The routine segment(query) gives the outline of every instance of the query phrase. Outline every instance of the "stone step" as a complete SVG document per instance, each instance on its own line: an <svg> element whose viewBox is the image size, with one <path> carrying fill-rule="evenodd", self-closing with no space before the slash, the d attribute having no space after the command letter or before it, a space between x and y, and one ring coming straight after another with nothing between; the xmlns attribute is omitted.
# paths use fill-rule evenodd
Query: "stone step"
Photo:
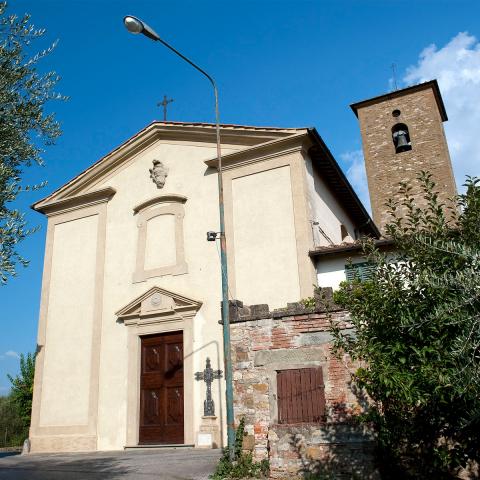
<svg viewBox="0 0 480 480"><path fill-rule="evenodd" d="M130 445L124 446L124 450L128 450L149 449L183 449L194 448L195 444L142 444L140 445Z"/></svg>

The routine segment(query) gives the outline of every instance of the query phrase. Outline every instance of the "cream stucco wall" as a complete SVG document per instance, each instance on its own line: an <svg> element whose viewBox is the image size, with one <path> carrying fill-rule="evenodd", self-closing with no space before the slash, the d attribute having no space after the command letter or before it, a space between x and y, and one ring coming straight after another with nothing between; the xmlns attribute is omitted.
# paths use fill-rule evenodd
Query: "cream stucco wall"
<svg viewBox="0 0 480 480"><path fill-rule="evenodd" d="M33 452L95 450L97 446L98 371L100 346L101 308L103 289L103 275L106 209L104 199L81 209L66 209L49 218L48 222L40 314L31 426L30 431L31 448Z"/></svg>
<svg viewBox="0 0 480 480"><path fill-rule="evenodd" d="M147 222L147 227L144 269L152 269L161 266L175 265L176 261L175 219L175 215L158 215Z"/></svg>
<svg viewBox="0 0 480 480"><path fill-rule="evenodd" d="M319 230L318 226L327 234L334 244L341 244L343 241L350 242L355 239L355 235L354 231L355 227L344 208L340 204L324 181L318 174L313 165L310 157L305 154L308 190L308 199L310 210L310 218L315 246L326 246L331 244ZM350 238L342 239L341 232L341 224L345 226ZM319 222L317 227L313 222Z"/></svg>
<svg viewBox="0 0 480 480"><path fill-rule="evenodd" d="M313 246L312 232L308 220L308 212L305 165L302 153L302 145L298 145L294 148L271 155L260 156L254 160L240 161L234 165L227 167L224 174L225 182L225 209L227 244L230 257L228 271L230 293L232 297L248 304L267 303L273 308L283 307L289 302L294 302L313 294L313 286L316 281L314 266L307 253Z"/></svg>
<svg viewBox="0 0 480 480"><path fill-rule="evenodd" d="M33 451L90 450L116 450L138 442L139 335L183 329L185 349L185 443L193 444L202 420L205 384L193 380L193 372L203 370L207 355L211 359L213 369L223 369L222 329L218 322L220 318L221 283L218 242L206 242L207 230L218 231L218 204L217 171L204 163L215 155L215 144L204 141L170 140L161 138L135 148L129 156L82 187L70 187L76 196L84 196L86 205L63 203L60 212L50 210L38 343L46 346L38 356L31 433ZM307 254L314 244L310 222L312 212L324 222L352 226L321 180L314 180L302 153L302 145L299 141L294 147L258 158L227 165L224 173L226 228L229 262L230 296L249 303L269 303L272 308L312 295L316 278L314 265ZM197 313L154 318L145 323L121 321L115 313L154 287L200 302ZM212 387L219 425L225 438L224 381L219 379ZM161 190L152 182L149 171L155 158L170 169L165 185ZM62 377L68 370L75 373L78 383L61 385ZM223 145L223 155L242 150L244 145ZM139 275L138 254L143 255L140 267L149 269L150 275ZM154 247L167 241L176 243L159 252ZM183 268L171 269L168 264L181 258ZM167 215L147 217L154 208ZM69 396L75 389L80 390L71 404Z"/></svg>
<svg viewBox="0 0 480 480"><path fill-rule="evenodd" d="M300 290L298 272L297 252L291 183L290 165L260 172L233 179L232 187L234 240L236 283L236 296L248 304L266 303L274 307L285 305L287 300L292 302L300 299Z"/></svg>
<svg viewBox="0 0 480 480"><path fill-rule="evenodd" d="M213 368L221 368L223 363L220 318L220 281L219 260L215 244L206 242L206 230L218 230L218 205L216 172L206 167L202 160L210 158L215 154L215 146L211 144L196 144L189 142L170 143L160 140L139 154L114 176L95 188L110 186L118 191L108 205L104 298L100 374L98 444L99 450L118 449L126 445L127 417L127 327L116 321L115 312L129 302L153 286L158 286L203 302L201 310L193 320L193 371L203 370L206 357L211 356ZM159 194L179 194L187 197L184 207L185 215L183 220L185 260L188 267L188 273L150 278L143 282L132 282L132 275L135 268L138 236L137 215L132 211L136 205ZM195 443L194 435L199 427L203 411L204 385L190 378L186 378L192 385L193 398L187 400L195 404L194 418L185 417L185 421L194 424L185 443ZM153 159L159 159L170 169L164 188L159 190L149 177ZM218 388L214 387L215 401L218 412L224 410ZM224 148L226 153L234 148Z"/></svg>
<svg viewBox="0 0 480 480"><path fill-rule="evenodd" d="M93 331L94 283L96 264L96 234L98 226L98 217L94 215L56 225L54 236L55 247L52 262L49 303L49 329L45 348L44 385L42 390L39 426L51 426L84 425L88 424L92 335ZM71 308L72 297L75 299L76 308Z"/></svg>

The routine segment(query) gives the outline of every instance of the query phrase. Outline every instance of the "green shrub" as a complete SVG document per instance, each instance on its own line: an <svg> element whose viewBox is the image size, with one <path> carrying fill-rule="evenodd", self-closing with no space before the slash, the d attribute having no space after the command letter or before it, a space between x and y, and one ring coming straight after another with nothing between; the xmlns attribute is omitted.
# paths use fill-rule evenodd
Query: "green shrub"
<svg viewBox="0 0 480 480"><path fill-rule="evenodd" d="M20 354L20 374L14 377L7 375L12 385L11 396L12 401L21 417L25 427L29 427L30 423L32 406L35 365L35 354L27 353L28 355Z"/></svg>
<svg viewBox="0 0 480 480"><path fill-rule="evenodd" d="M20 373L14 377L7 375L12 385L11 393L5 397L0 397L0 447L22 446L23 442L29 435L29 429L30 425L33 393L33 387L35 364L35 355L28 352L27 356L20 354Z"/></svg>
<svg viewBox="0 0 480 480"><path fill-rule="evenodd" d="M254 462L251 452L245 454L242 450L245 420L242 418L236 431L235 438L235 460L231 462L228 447L223 450L223 454L217 465L215 472L210 477L211 480L226 480L233 479L256 478L268 478L269 472L269 463L267 459L260 462Z"/></svg>
<svg viewBox="0 0 480 480"><path fill-rule="evenodd" d="M311 308L315 308L316 304L315 299L314 297L307 297L302 299L301 298L300 302L306 309Z"/></svg>
<svg viewBox="0 0 480 480"><path fill-rule="evenodd" d="M356 335L346 335L341 326L332 322L335 349L341 354L348 353L352 359L362 363L354 375L355 386L368 393L372 403L366 419L375 428L379 449L379 466L384 468L388 479L456 479L461 468L468 468L470 462L480 462L480 214L480 180L467 179L466 193L459 196L448 218L435 192L435 186L429 174L421 172L419 180L424 192L425 208L418 208L409 186L402 183L400 190L403 201L388 203L393 222L387 226L387 235L394 240L395 258L379 251L372 241L364 241L364 253L375 268L371 276L365 281L358 279L343 283L334 296L335 303L348 310Z"/></svg>
<svg viewBox="0 0 480 480"><path fill-rule="evenodd" d="M11 394L10 396L0 397L0 448L21 446L23 442L28 436L28 426L25 425L18 409L13 400Z"/></svg>

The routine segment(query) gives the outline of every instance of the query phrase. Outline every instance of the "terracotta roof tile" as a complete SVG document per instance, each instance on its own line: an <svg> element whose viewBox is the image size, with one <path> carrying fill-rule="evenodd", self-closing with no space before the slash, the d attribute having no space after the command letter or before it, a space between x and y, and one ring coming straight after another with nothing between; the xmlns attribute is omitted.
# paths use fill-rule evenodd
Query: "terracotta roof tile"
<svg viewBox="0 0 480 480"><path fill-rule="evenodd" d="M310 257L315 257L345 253L361 250L362 246L361 240L357 240L353 242L346 242L339 244L324 246L318 246L313 249L309 252ZM374 240L375 246L382 248L383 247L388 247L393 245L393 240L388 238L383 238Z"/></svg>

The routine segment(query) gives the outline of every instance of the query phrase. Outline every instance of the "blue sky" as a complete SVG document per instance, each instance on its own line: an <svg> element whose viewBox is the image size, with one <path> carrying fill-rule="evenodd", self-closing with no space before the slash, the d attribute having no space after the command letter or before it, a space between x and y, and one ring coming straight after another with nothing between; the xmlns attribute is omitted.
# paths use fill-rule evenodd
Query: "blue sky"
<svg viewBox="0 0 480 480"><path fill-rule="evenodd" d="M16 204L23 209L61 185L155 119L162 119L162 112L156 105L165 93L176 100L169 107L169 120L213 122L212 98L209 84L189 66L159 44L128 34L122 25L123 15L132 14L145 19L159 34L213 75L219 84L221 120L226 123L292 127L315 126L347 173L362 198L367 199L358 122L349 107L350 103L384 93L391 89L392 63L396 63L397 83L401 86L438 77L450 120L446 125L456 177L460 184L465 174L480 175L480 154L474 143L480 120L480 2L463 0L371 1L367 0L293 1L284 0L244 1L83 1L16 0L10 4L10 13L31 13L33 22L48 31L37 47L42 49L59 38L56 51L40 64L41 70L55 69L62 78L57 90L71 98L67 103L54 103L50 107L62 124L64 135L45 154L46 167L34 167L25 174L26 184L48 179L48 186L42 191L24 195ZM39 225L42 229L22 244L21 251L32 263L0 290L2 308L0 338L0 394L8 392L9 383L5 374L18 372L18 353L35 350L46 223L40 214L29 211L27 215L31 225Z"/></svg>

